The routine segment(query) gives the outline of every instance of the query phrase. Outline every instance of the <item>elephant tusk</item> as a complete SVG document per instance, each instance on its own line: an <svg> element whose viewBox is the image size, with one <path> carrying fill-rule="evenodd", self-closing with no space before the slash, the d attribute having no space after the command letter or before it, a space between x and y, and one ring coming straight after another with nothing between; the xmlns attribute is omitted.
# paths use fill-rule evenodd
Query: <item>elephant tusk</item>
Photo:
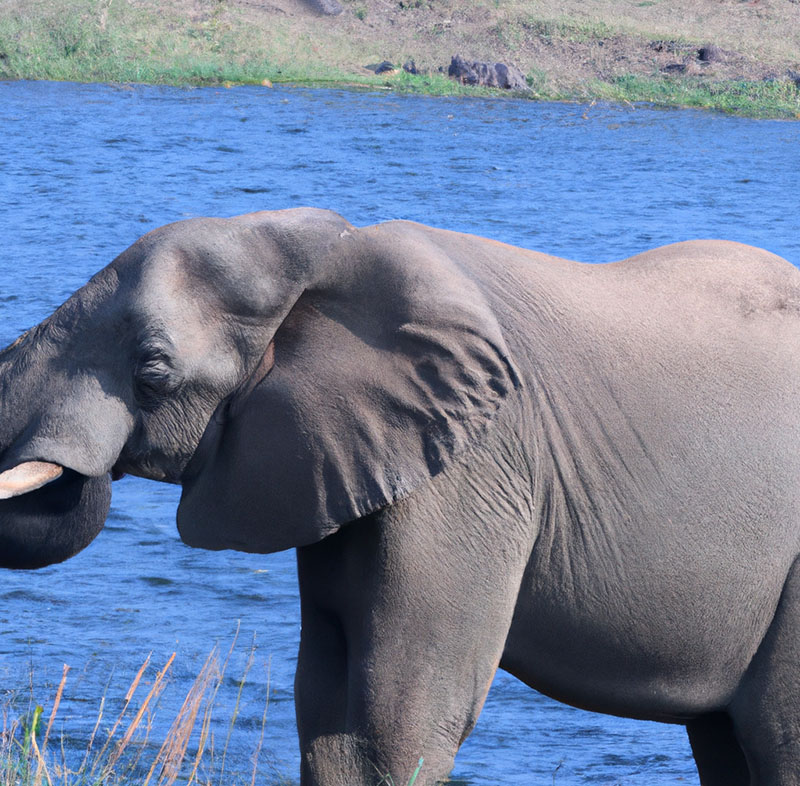
<svg viewBox="0 0 800 786"><path fill-rule="evenodd" d="M42 461L28 461L20 464L0 474L0 499L7 499L25 494L38 489L61 476L64 468L59 465Z"/></svg>

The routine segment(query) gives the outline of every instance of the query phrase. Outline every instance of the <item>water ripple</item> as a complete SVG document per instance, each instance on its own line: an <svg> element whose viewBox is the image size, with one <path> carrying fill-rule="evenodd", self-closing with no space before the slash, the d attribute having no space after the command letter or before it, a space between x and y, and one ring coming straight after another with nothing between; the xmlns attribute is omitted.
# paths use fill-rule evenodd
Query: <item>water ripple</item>
<svg viewBox="0 0 800 786"><path fill-rule="evenodd" d="M2 315L0 336L6 343L45 315L143 232L181 218L310 205L333 208L358 225L386 218L404 218L480 234L576 259L610 261L665 243L703 235L759 244L800 264L800 228L792 200L797 185L800 124L744 120L706 113L657 111L642 107L578 106L289 89L186 89L14 82L0 84L0 152ZM131 678L149 651L161 663L178 650L176 682L187 688L215 641L227 647L238 629L244 640L256 633L255 657L271 664L271 684L279 696L270 708L269 728L281 773L293 778L298 768L291 694L299 631L294 555L257 555L191 550L179 541L175 526L177 489L128 478L115 484L110 522L92 546L69 562L36 573L0 574L4 687L24 687L33 651L40 685L57 684L64 661L86 672L79 690L105 685L112 671ZM476 730L459 755L453 783L554 783L697 784L684 732L679 728L584 714L548 700L500 672ZM261 709L246 717L255 733ZM77 723L87 719L83 708L72 708ZM247 770L251 750L239 752Z"/></svg>

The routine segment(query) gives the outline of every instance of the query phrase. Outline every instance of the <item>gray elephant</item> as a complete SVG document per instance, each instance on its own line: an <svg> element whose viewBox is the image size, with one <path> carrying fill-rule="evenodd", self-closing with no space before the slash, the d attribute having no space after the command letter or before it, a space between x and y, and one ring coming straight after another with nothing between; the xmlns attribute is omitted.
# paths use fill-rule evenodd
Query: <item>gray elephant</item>
<svg viewBox="0 0 800 786"><path fill-rule="evenodd" d="M387 774L404 784L423 758L417 785L443 780L476 720L498 665L540 691L581 708L686 725L703 785L800 785L800 274L786 261L753 247L718 241L680 243L607 265L587 265L402 221L357 229L331 212L304 209L182 222L149 233L120 255L52 315L0 354L0 561L7 567L36 567L66 558L86 545L104 524L111 478L127 473L183 485L177 523L184 542L200 548L265 552L297 547L303 623L295 689L304 785L373 784Z"/></svg>

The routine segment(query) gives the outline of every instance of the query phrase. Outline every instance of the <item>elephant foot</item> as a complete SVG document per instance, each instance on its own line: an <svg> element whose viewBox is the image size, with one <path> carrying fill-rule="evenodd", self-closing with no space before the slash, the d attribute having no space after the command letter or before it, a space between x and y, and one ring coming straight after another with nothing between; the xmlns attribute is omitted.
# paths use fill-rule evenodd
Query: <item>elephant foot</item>
<svg viewBox="0 0 800 786"><path fill-rule="evenodd" d="M331 734L316 738L304 752L301 767L301 786L382 786L386 784L402 784L413 783L417 786L432 786L446 782L447 776L453 765L453 756L445 756L443 761L435 762L432 758L389 763L377 759L373 752L374 746L352 734Z"/></svg>

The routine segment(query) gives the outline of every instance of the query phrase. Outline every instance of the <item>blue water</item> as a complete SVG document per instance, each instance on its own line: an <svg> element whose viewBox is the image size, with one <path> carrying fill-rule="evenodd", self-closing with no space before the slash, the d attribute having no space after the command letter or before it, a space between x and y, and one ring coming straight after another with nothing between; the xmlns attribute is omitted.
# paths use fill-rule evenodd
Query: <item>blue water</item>
<svg viewBox="0 0 800 786"><path fill-rule="evenodd" d="M333 208L357 225L403 217L587 261L610 261L660 244L694 237L719 237L760 245L800 265L800 123L746 120L688 111L416 97L318 90L248 88L195 90L18 82L0 84L0 345L39 320L141 234L164 223L196 215L224 215L301 205ZM197 551L181 544L173 522L178 490L128 477L115 485L112 511L105 529L91 547L68 563L36 572L0 573L0 702L24 708L31 696L49 712L63 662L72 666L53 733L64 733L67 748L85 746L106 694L100 737L110 729L128 685L149 653L144 692L173 651L177 654L150 736L157 747L194 677L217 642L224 655L240 631L217 702L214 729L218 764L242 676L252 655L225 766L225 783L250 778L268 689L268 714L258 766L261 783L295 782L298 764L292 701L292 681L299 626L293 553L264 556ZM589 714L549 701L501 672L496 679L480 722L458 756L453 777L468 784L698 784L683 729Z"/></svg>

